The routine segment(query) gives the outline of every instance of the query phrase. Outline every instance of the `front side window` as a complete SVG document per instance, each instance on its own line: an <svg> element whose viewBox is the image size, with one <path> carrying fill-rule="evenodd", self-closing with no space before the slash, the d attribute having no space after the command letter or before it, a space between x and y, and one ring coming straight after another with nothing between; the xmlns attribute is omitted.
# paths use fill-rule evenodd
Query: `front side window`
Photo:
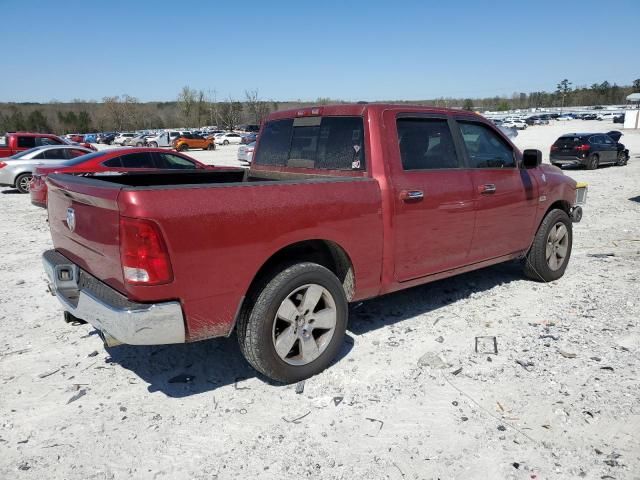
<svg viewBox="0 0 640 480"><path fill-rule="evenodd" d="M398 118L397 123L397 130L403 170L446 169L459 167L458 161L450 129L446 119L412 118Z"/></svg>
<svg viewBox="0 0 640 480"><path fill-rule="evenodd" d="M489 127L480 123L462 121L458 121L464 144L468 155L471 168L511 168L515 167L515 160L512 148L495 132Z"/></svg>

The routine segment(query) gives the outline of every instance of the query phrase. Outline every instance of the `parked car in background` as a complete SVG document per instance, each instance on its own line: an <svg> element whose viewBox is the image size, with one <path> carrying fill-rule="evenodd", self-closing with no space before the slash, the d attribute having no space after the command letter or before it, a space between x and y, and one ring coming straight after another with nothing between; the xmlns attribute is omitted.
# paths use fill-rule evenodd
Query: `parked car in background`
<svg viewBox="0 0 640 480"><path fill-rule="evenodd" d="M356 302L502 262L521 259L526 276L545 283L563 277L572 249L572 221L580 220L576 182L552 166L541 164L542 154L537 150L520 151L484 117L468 112L407 105L353 104L296 109L272 113L263 125L249 172L236 169L191 173L82 177L49 175L49 222L54 248L42 254L50 288L70 318L81 318L99 331L107 346L185 343L236 334L242 354L255 369L272 380L289 383L312 377L329 366L344 347L350 302Z"/></svg>
<svg viewBox="0 0 640 480"><path fill-rule="evenodd" d="M254 132L246 134L242 135L241 136L241 144L249 144L253 143L257 140L258 136L258 134Z"/></svg>
<svg viewBox="0 0 640 480"><path fill-rule="evenodd" d="M242 138L240 134L232 132L224 132L226 133L216 134L215 137L215 143L219 145L240 144Z"/></svg>
<svg viewBox="0 0 640 480"><path fill-rule="evenodd" d="M128 133L119 133L114 139L112 143L118 145L122 146L125 145L126 141L137 136L138 135L134 133L130 133L126 132Z"/></svg>
<svg viewBox="0 0 640 480"><path fill-rule="evenodd" d="M525 121L519 120L511 119L513 120L506 121L501 124L502 127L509 128L515 128L519 130L523 130L527 128L527 125Z"/></svg>
<svg viewBox="0 0 640 480"><path fill-rule="evenodd" d="M117 135L116 133L112 132L105 132L103 133L99 133L96 138L97 142L97 143L110 145L111 144L112 144Z"/></svg>
<svg viewBox="0 0 640 480"><path fill-rule="evenodd" d="M599 113L597 116L597 120L601 121L612 120L613 120L616 115L618 115L617 113L609 112L602 112L604 113Z"/></svg>
<svg viewBox="0 0 640 480"><path fill-rule="evenodd" d="M214 169L213 166L206 165L186 155L161 149L139 148L134 148L101 150L92 154L77 158L51 166L41 165L36 168L30 185L31 203L37 206L46 207L48 194L45 180L48 174L55 173L81 174L83 175L108 172L122 174L134 172L140 172L160 170L186 170L190 171Z"/></svg>
<svg viewBox="0 0 640 480"><path fill-rule="evenodd" d="M251 163L252 161L253 153L255 149L256 141L248 144L243 144L238 148L237 159L242 162Z"/></svg>
<svg viewBox="0 0 640 480"><path fill-rule="evenodd" d="M629 157L629 152L619 140L623 133L616 131L612 131L606 134L602 133L572 133L563 135L555 141L550 150L550 163L558 167L567 166L584 166L588 169L597 169L600 164L614 164L622 167L627 164Z"/></svg>
<svg viewBox="0 0 640 480"><path fill-rule="evenodd" d="M126 139L122 145L127 146L142 147L146 145L146 140L152 136L148 134L141 134L130 138Z"/></svg>
<svg viewBox="0 0 640 480"><path fill-rule="evenodd" d="M173 142L173 148L178 151L186 151L192 149L215 150L215 144L213 140L199 135L191 134L184 134L176 138Z"/></svg>
<svg viewBox="0 0 640 480"><path fill-rule="evenodd" d="M155 135L147 138L147 145L152 148L159 147L169 147L173 146L173 142L178 138L183 135L187 134L190 132L172 131L165 131Z"/></svg>
<svg viewBox="0 0 640 480"><path fill-rule="evenodd" d="M85 141L84 138L84 134L68 134L64 136L69 140L69 141L77 143L82 143Z"/></svg>
<svg viewBox="0 0 640 480"><path fill-rule="evenodd" d="M623 113L613 117L613 123L619 123L624 124L625 118L625 113Z"/></svg>
<svg viewBox="0 0 640 480"><path fill-rule="evenodd" d="M597 118L597 114L593 113L585 113L587 114L583 114L581 118L583 120L596 120Z"/></svg>
<svg viewBox="0 0 640 480"><path fill-rule="evenodd" d="M11 156L15 154L38 146L55 145L78 145L95 151L96 147L90 144L79 144L58 136L52 134L48 134L24 132L10 132L0 137L0 158Z"/></svg>
<svg viewBox="0 0 640 480"><path fill-rule="evenodd" d="M23 151L0 161L0 186L8 186L16 188L21 193L28 193L33 173L38 166L42 166L56 164L85 155L94 151L84 147L72 145L51 145L49 146L42 146Z"/></svg>
<svg viewBox="0 0 640 480"><path fill-rule="evenodd" d="M568 114L563 114L565 115L557 116L556 119L558 121L569 121L574 120L574 118L573 116Z"/></svg>

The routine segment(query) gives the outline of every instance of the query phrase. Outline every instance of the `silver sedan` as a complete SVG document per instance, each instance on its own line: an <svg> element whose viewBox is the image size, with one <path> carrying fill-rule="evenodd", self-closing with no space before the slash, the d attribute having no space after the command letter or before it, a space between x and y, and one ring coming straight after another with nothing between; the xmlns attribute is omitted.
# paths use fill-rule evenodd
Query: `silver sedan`
<svg viewBox="0 0 640 480"><path fill-rule="evenodd" d="M88 153L93 153L91 149L76 145L49 145L34 148L20 152L11 157L0 159L0 186L8 186L16 188L21 193L29 193L29 186L34 170L39 166L55 165Z"/></svg>

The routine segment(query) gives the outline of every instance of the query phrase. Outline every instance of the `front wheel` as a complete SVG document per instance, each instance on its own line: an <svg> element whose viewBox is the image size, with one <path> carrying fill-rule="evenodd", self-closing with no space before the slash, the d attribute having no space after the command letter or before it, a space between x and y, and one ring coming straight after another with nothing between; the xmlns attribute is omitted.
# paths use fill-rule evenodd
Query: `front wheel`
<svg viewBox="0 0 640 480"><path fill-rule="evenodd" d="M524 270L525 275L533 280L547 282L559 279L565 272L572 251L572 223L567 213L559 209L553 209L545 216L537 232L532 245L526 256Z"/></svg>
<svg viewBox="0 0 640 480"><path fill-rule="evenodd" d="M253 291L243 309L238 322L237 331L241 351L249 363L258 371L271 379L285 383L292 383L315 375L326 369L340 351L347 326L347 299L342 285L336 276L323 266L313 263L300 263L288 267L266 280Z"/></svg>
<svg viewBox="0 0 640 480"><path fill-rule="evenodd" d="M229 141L228 140L224 140L223 143L224 146L229 145Z"/></svg>
<svg viewBox="0 0 640 480"><path fill-rule="evenodd" d="M177 150L180 152L188 151L188 146L186 144L182 144L178 146Z"/></svg>
<svg viewBox="0 0 640 480"><path fill-rule="evenodd" d="M151 142L147 145L152 148L157 148L158 146L157 142Z"/></svg>
<svg viewBox="0 0 640 480"><path fill-rule="evenodd" d="M216 150L215 149L215 144L213 143L211 143L206 149L210 151Z"/></svg>
<svg viewBox="0 0 640 480"><path fill-rule="evenodd" d="M32 177L32 173L25 173L18 176L15 181L15 186L20 193L29 193L30 188L30 184Z"/></svg>

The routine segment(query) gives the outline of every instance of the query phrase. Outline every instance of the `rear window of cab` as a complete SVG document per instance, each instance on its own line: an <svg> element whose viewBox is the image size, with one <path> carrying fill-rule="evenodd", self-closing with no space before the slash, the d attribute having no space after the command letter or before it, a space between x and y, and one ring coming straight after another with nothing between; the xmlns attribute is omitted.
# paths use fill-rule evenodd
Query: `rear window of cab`
<svg viewBox="0 0 640 480"><path fill-rule="evenodd" d="M362 117L353 116L329 117L303 117L292 119L273 120L265 124L253 162L258 165L335 170L365 170L364 143L364 130Z"/></svg>

